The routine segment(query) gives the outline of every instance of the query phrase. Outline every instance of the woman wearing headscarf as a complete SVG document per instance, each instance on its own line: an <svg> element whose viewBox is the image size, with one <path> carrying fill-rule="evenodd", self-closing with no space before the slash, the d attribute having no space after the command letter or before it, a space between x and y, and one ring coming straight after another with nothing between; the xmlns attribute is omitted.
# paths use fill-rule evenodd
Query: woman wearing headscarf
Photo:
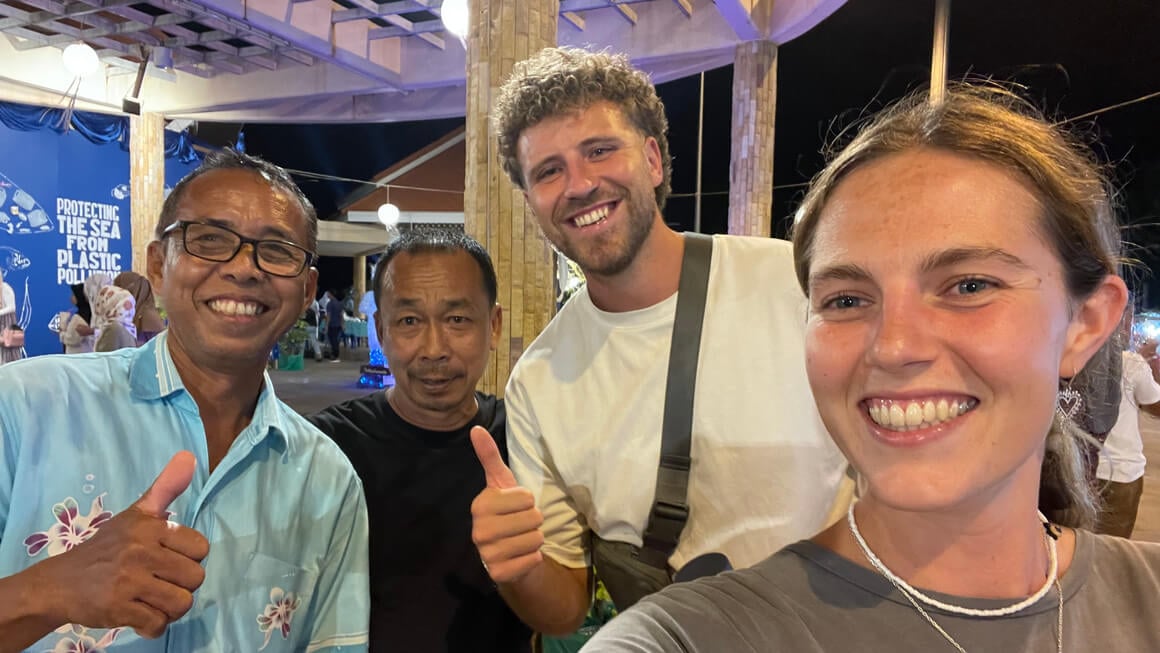
<svg viewBox="0 0 1160 653"><path fill-rule="evenodd" d="M89 303L90 307L95 309L98 294L101 289L112 284L112 279L108 274L102 273L93 273L84 281L84 294ZM94 320L90 320L90 326L97 330L96 318L94 315Z"/></svg>
<svg viewBox="0 0 1160 653"><path fill-rule="evenodd" d="M133 319L133 323L136 328L138 345L143 344L165 328L163 321L157 308L150 282L141 274L130 271L119 273L113 281L114 285L129 291L134 298L136 305L136 312Z"/></svg>
<svg viewBox="0 0 1160 653"><path fill-rule="evenodd" d="M17 326L16 301L14 290L4 279L2 271L0 271L0 334L12 326ZM0 365L25 358L25 349L21 347L0 347Z"/></svg>
<svg viewBox="0 0 1160 653"><path fill-rule="evenodd" d="M72 293L72 302L77 308L75 313L63 312L59 330L60 340L65 347L65 354L91 353L94 349L94 333L91 326L92 318L92 312L91 305L85 293L83 284L74 284L70 286Z"/></svg>
<svg viewBox="0 0 1160 653"><path fill-rule="evenodd" d="M114 351L123 348L137 347L137 333L133 321L135 310L135 301L132 295L125 289L110 285L99 290L96 303L93 307L94 322L99 325L95 351L100 352Z"/></svg>

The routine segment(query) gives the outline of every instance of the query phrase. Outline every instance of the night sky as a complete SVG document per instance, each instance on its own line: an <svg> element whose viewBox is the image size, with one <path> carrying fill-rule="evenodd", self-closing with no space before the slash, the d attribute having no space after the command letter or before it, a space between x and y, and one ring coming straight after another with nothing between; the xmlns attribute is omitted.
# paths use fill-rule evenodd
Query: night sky
<svg viewBox="0 0 1160 653"><path fill-rule="evenodd" d="M1160 91L1160 3L1153 0L1019 0L959 0L952 5L948 77L954 79L973 74L1027 85L1027 95L1059 120ZM933 5L932 0L852 0L810 32L779 48L773 232L782 236L806 182L822 166L821 150L840 128L897 97L925 85L929 75ZM198 136L224 144L243 130L247 150L287 167L365 180L464 123L453 120L367 125L201 125ZM1160 197L1160 101L1158 97L1077 122L1083 135L1099 138L1101 156L1110 165L1121 192L1125 238L1134 244L1128 255L1143 261L1135 276L1146 306L1160 306L1160 287L1154 288L1146 269L1160 263ZM705 73L702 232L726 232L732 68L724 68ZM691 194L695 188L699 76L663 84L658 88L669 115L671 148L674 158L673 194ZM328 217L356 184L301 181L322 217ZM669 201L665 219L686 229L693 228L694 198L676 196ZM322 262L323 286L351 284L350 262L345 259Z"/></svg>

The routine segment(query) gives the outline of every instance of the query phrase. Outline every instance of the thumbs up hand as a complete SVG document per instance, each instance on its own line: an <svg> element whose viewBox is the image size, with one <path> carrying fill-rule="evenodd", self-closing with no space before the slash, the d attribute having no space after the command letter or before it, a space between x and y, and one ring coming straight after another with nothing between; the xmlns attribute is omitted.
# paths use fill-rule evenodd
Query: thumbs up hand
<svg viewBox="0 0 1160 653"><path fill-rule="evenodd" d="M485 567L495 583L509 583L518 581L543 561L540 549L545 540L540 529L543 518L530 491L518 485L511 471L503 461L492 437L484 428L476 426L471 431L471 440L486 477L487 486L473 501L471 509L473 521L472 537Z"/></svg>
<svg viewBox="0 0 1160 653"><path fill-rule="evenodd" d="M183 451L175 455L140 499L127 509L101 525L97 533L65 553L47 559L27 571L34 572L38 586L46 589L45 600L52 602L48 612L58 624L72 623L94 628L132 627L141 637L154 638L161 636L169 624L183 616L192 606L194 592L204 580L204 571L199 562L208 554L209 542L197 531L165 521L168 506L188 488L196 468L196 460L191 452Z"/></svg>

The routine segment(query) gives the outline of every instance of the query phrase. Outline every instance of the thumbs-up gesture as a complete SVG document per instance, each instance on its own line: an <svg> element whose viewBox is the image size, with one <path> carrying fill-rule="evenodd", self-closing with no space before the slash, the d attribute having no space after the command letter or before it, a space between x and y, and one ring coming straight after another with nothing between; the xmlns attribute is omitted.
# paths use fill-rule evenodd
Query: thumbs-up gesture
<svg viewBox="0 0 1160 653"><path fill-rule="evenodd" d="M540 530L543 518L530 491L518 485L510 469L505 464L491 435L484 428L475 426L470 433L473 446L485 473L487 486L474 500L471 507L473 522L472 536L481 558L493 581L497 583L511 583L520 579L543 561L540 549L545 540Z"/></svg>
<svg viewBox="0 0 1160 653"><path fill-rule="evenodd" d="M175 455L137 502L102 525L93 537L70 550L36 565L38 585L49 592L56 621L98 628L131 627L142 637L155 638L163 634L169 623L178 619L193 606L193 593L204 581L204 571L199 562L208 554L209 542L197 531L166 521L168 506L189 487L196 467L196 460L191 452L183 451Z"/></svg>

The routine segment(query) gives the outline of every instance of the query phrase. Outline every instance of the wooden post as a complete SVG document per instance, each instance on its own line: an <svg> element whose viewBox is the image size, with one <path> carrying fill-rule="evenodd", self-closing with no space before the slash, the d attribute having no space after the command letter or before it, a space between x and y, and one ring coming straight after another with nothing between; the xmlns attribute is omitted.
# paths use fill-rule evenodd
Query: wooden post
<svg viewBox="0 0 1160 653"><path fill-rule="evenodd" d="M769 41L752 41L738 45L734 64L731 161L730 166L730 192L728 232L734 234L768 237L771 233L773 186L774 123L776 107L776 77L777 45Z"/></svg>
<svg viewBox="0 0 1160 653"><path fill-rule="evenodd" d="M510 183L499 161L496 142L488 120L493 98L517 61L524 60L545 47L555 46L560 1L470 0L471 24L467 44L466 174L464 204L466 232L481 242L493 258L498 278L498 300L504 311L503 334L480 384L480 390L502 396L511 367L554 314L555 292L554 256L521 192Z"/></svg>
<svg viewBox="0 0 1160 653"><path fill-rule="evenodd" d="M154 235L154 231L164 199L164 116L156 113L144 113L139 116L130 116L130 159L131 269L142 274L146 274L146 250Z"/></svg>

